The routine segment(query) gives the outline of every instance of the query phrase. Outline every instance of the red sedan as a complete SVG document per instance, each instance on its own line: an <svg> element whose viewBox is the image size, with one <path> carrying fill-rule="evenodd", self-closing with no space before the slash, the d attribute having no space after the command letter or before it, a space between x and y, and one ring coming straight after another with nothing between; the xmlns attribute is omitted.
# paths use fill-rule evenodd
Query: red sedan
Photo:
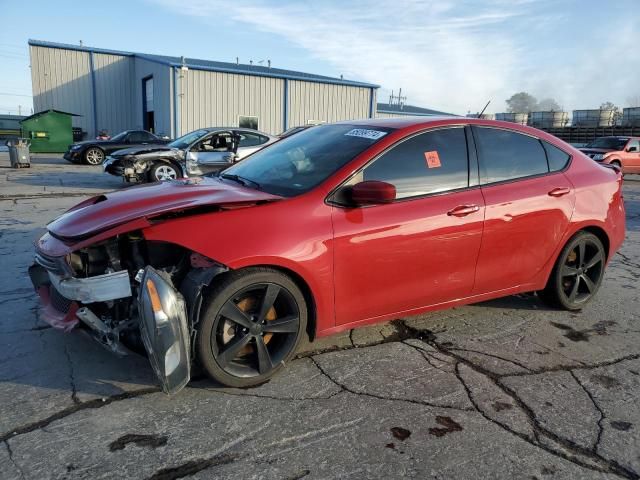
<svg viewBox="0 0 640 480"><path fill-rule="evenodd" d="M596 163L576 149L541 131L509 123L453 117L435 117L427 119L380 119L316 126L258 152L216 177L172 181L132 188L85 200L48 225L48 231L36 244L36 262L30 269L31 278L45 305L41 317L65 331L80 325L115 352L143 344L166 393L176 392L189 381L191 364L196 361L215 379L228 386L245 387L265 382L290 360L303 336L318 337L380 321L535 290L554 305L571 310L580 310L598 292L606 264L623 242L625 227L621 172Z"/></svg>

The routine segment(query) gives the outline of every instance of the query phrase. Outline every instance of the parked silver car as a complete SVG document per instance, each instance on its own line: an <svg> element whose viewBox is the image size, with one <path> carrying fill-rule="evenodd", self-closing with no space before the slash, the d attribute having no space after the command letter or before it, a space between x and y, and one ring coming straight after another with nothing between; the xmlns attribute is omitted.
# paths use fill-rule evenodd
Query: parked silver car
<svg viewBox="0 0 640 480"><path fill-rule="evenodd" d="M280 139L252 129L229 127L217 127L200 129L189 133L166 145L151 145L121 150L112 153L103 164L104 171L112 175L121 176L128 182L162 181L214 173L233 164L260 149Z"/></svg>

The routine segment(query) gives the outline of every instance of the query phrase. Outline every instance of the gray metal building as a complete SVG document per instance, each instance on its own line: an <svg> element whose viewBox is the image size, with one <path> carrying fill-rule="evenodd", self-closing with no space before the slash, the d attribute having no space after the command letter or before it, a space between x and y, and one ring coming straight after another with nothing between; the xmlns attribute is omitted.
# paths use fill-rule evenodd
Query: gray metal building
<svg viewBox="0 0 640 480"><path fill-rule="evenodd" d="M434 110L410 105L400 104L378 103L376 110L376 118L395 118L411 116L422 116L445 115L451 115L453 114Z"/></svg>
<svg viewBox="0 0 640 480"><path fill-rule="evenodd" d="M176 137L197 128L215 126L253 126L268 133L276 134L290 127L312 123L375 117L377 85L263 66L221 62L110 50L40 41L29 40L34 110L58 109L80 115L74 118L74 127L81 127L90 139L103 129L113 134L126 129L142 128Z"/></svg>

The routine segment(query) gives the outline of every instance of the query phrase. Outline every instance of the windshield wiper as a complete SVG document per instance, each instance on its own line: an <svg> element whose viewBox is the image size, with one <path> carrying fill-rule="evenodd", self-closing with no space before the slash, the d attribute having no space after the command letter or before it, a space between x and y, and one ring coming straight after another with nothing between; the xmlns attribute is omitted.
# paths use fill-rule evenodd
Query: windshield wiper
<svg viewBox="0 0 640 480"><path fill-rule="evenodd" d="M260 185L259 183L249 179L240 176L235 174L224 174L224 173L219 176L222 178L231 180L241 184L244 186L254 185L252 186L256 189L260 189Z"/></svg>

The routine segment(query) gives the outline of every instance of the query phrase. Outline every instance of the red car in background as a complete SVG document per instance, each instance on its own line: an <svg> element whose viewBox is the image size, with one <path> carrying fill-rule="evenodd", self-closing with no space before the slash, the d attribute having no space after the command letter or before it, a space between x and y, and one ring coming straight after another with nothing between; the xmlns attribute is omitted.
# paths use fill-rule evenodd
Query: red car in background
<svg viewBox="0 0 640 480"><path fill-rule="evenodd" d="M211 377L228 386L247 387L265 382L291 359L303 336L318 337L380 321L535 290L556 306L577 311L594 297L602 281L605 265L624 241L625 227L621 173L600 165L559 139L534 129L509 123L454 117L435 117L427 119L376 119L317 126L273 144L214 177L186 179L136 187L87 199L48 225L48 231L36 244L36 262L30 269L31 278L44 303L43 318L65 331L80 324L115 351L134 346L140 337L165 392L174 393L189 381L191 364L196 360Z"/></svg>
<svg viewBox="0 0 640 480"><path fill-rule="evenodd" d="M640 138L636 137L617 136L599 137L580 150L594 160L600 163L613 165L622 170L623 173L640 173Z"/></svg>

